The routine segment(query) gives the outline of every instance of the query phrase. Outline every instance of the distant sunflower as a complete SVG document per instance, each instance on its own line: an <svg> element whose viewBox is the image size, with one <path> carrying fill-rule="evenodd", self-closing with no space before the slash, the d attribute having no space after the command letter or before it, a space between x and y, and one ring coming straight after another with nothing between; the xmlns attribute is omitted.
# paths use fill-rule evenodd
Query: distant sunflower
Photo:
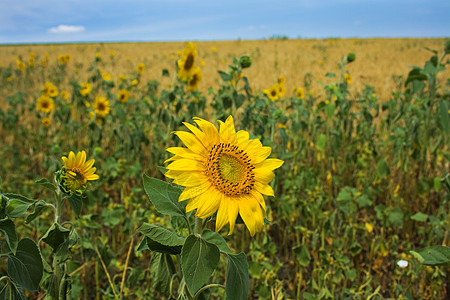
<svg viewBox="0 0 450 300"><path fill-rule="evenodd" d="M350 74L346 73L344 76L344 79L347 84L350 84L352 81L352 76Z"/></svg>
<svg viewBox="0 0 450 300"><path fill-rule="evenodd" d="M111 80L111 76L110 73L106 72L103 72L102 75L102 79L105 81L109 81Z"/></svg>
<svg viewBox="0 0 450 300"><path fill-rule="evenodd" d="M300 99L303 99L305 95L303 88L299 87L295 89L295 96Z"/></svg>
<svg viewBox="0 0 450 300"><path fill-rule="evenodd" d="M109 114L110 110L110 104L109 100L105 97L96 97L94 101L93 107L96 115L102 118Z"/></svg>
<svg viewBox="0 0 450 300"><path fill-rule="evenodd" d="M188 80L187 85L189 91L193 91L197 89L199 84L202 79L203 75L200 68L196 66L192 72L192 73Z"/></svg>
<svg viewBox="0 0 450 300"><path fill-rule="evenodd" d="M49 127L51 125L51 121L50 119L46 117L47 118L43 118L41 121L42 125L45 127Z"/></svg>
<svg viewBox="0 0 450 300"><path fill-rule="evenodd" d="M63 99L68 100L69 96L70 96L68 91L64 90L60 93L60 94Z"/></svg>
<svg viewBox="0 0 450 300"><path fill-rule="evenodd" d="M196 216L200 218L208 218L217 212L216 221L216 231L220 230L225 224L230 223L229 235L233 232L238 213L242 218L252 236L263 229L266 207L263 195L274 196L274 192L269 184L274 177L273 170L281 166L283 161L276 159L267 159L271 152L271 147L263 147L259 139L249 139L249 133L243 130L236 132L233 119L230 115L225 122L221 122L219 131L211 122L198 118L193 118L198 127L188 123L183 123L192 133L181 131L174 132L187 147L171 147L166 150L175 155L166 161L172 161L167 167L168 171L164 174L169 178L172 178L174 183L185 187L178 200L180 201L189 200L186 207L187 212L191 211L196 209Z"/></svg>
<svg viewBox="0 0 450 300"><path fill-rule="evenodd" d="M118 101L122 103L126 103L129 97L129 94L127 90L123 89L118 92Z"/></svg>
<svg viewBox="0 0 450 300"><path fill-rule="evenodd" d="M65 192L69 194L75 193L80 194L84 191L86 187L87 181L91 181L99 179L99 175L95 174L96 169L93 165L95 161L94 159L86 160L86 155L85 151L78 152L76 156L71 150L68 157L63 156L62 158L64 165L59 175L59 179L60 185Z"/></svg>
<svg viewBox="0 0 450 300"><path fill-rule="evenodd" d="M142 74L144 72L145 68L145 64L144 63L140 63L138 64L136 69L137 73Z"/></svg>
<svg viewBox="0 0 450 300"><path fill-rule="evenodd" d="M37 99L37 103L36 105L38 110L39 110L45 113L50 113L54 108L54 103L53 99L47 96L42 96Z"/></svg>
<svg viewBox="0 0 450 300"><path fill-rule="evenodd" d="M194 70L197 53L196 46L191 42L189 42L185 49L183 51L181 57L177 62L178 70L178 77L181 81L186 82L189 78L193 70Z"/></svg>
<svg viewBox="0 0 450 300"><path fill-rule="evenodd" d="M89 94L91 92L92 88L90 84L88 83L82 83L81 86L80 94L83 96L85 96Z"/></svg>
<svg viewBox="0 0 450 300"><path fill-rule="evenodd" d="M279 98L281 98L285 95L286 89L284 83L281 82L275 85L278 87L278 94Z"/></svg>
<svg viewBox="0 0 450 300"><path fill-rule="evenodd" d="M273 85L270 89L266 89L262 91L268 96L268 97L271 101L275 101L279 99L279 90L278 85Z"/></svg>
<svg viewBox="0 0 450 300"><path fill-rule="evenodd" d="M65 59L65 55L61 54L59 55L58 56L58 63L61 64L61 65L66 63Z"/></svg>
<svg viewBox="0 0 450 300"><path fill-rule="evenodd" d="M26 69L26 65L23 61L19 60L16 61L17 67L18 70L23 71Z"/></svg>

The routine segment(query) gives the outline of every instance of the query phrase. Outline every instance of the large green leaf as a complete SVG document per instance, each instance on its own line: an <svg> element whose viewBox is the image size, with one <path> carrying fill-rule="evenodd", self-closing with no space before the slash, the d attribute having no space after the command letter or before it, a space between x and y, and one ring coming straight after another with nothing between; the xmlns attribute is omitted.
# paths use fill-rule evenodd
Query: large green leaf
<svg viewBox="0 0 450 300"><path fill-rule="evenodd" d="M187 287L192 295L201 287L205 284L213 272L217 265L220 257L220 252L217 246L206 241L200 237L193 235L189 235L186 239L181 252L181 265Z"/></svg>
<svg viewBox="0 0 450 300"><path fill-rule="evenodd" d="M450 264L450 247L437 245L433 246L427 247L417 251L410 251L422 264L429 265L439 265Z"/></svg>
<svg viewBox="0 0 450 300"><path fill-rule="evenodd" d="M43 274L43 263L37 246L31 239L25 238L18 243L17 251L15 255L8 255L8 274L16 283L28 290L33 291L37 290Z"/></svg>
<svg viewBox="0 0 450 300"><path fill-rule="evenodd" d="M249 291L249 276L248 271L249 267L246 256L243 252L236 255L228 255L228 262L226 282L226 290L227 298L231 300L247 300Z"/></svg>
<svg viewBox="0 0 450 300"><path fill-rule="evenodd" d="M6 240L7 243L11 251L15 254L16 252L18 240L17 235L15 229L15 225L13 221L9 219L5 219L5 220L0 221L0 231L1 231L5 234Z"/></svg>
<svg viewBox="0 0 450 300"><path fill-rule="evenodd" d="M143 177L143 181L144 189L149 199L155 207L159 213L168 215L173 216L185 216L185 208L182 203L178 203L178 199L181 193L181 189L172 185L168 183L155 178L151 178L144 174Z"/></svg>
<svg viewBox="0 0 450 300"><path fill-rule="evenodd" d="M232 250L229 247L226 241L225 240L219 233L207 229L203 231L202 236L203 239L211 243L216 245L219 249L219 250L228 254L234 254Z"/></svg>
<svg viewBox="0 0 450 300"><path fill-rule="evenodd" d="M161 226L145 223L137 230L141 233L146 237L149 250L163 253L172 254L177 254L181 253L181 249L185 241L185 237L180 236L173 232Z"/></svg>
<svg viewBox="0 0 450 300"><path fill-rule="evenodd" d="M74 194L75 195L68 196L67 199L72 209L76 215L77 216L79 216L81 212L82 204L82 197Z"/></svg>
<svg viewBox="0 0 450 300"><path fill-rule="evenodd" d="M154 281L154 288L161 293L167 297L169 297L170 293L170 283L172 276L176 271L174 263L170 254L160 253L156 253L152 258L150 265L151 275Z"/></svg>

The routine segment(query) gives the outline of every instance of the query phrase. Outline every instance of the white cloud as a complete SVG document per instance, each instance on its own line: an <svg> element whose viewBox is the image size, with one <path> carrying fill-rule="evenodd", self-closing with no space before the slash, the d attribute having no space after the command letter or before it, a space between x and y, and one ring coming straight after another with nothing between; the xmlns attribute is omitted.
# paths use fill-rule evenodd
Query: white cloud
<svg viewBox="0 0 450 300"><path fill-rule="evenodd" d="M48 31L48 32L53 33L74 33L81 32L85 30L85 27L83 26L62 25L58 25L60 26L50 28Z"/></svg>

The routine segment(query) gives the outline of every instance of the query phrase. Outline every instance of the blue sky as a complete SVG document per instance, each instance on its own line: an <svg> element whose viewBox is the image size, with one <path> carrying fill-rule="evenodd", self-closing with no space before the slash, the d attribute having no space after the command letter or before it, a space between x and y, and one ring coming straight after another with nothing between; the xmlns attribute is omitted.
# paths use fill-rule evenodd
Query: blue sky
<svg viewBox="0 0 450 300"><path fill-rule="evenodd" d="M242 1L194 0L187 1L175 0L146 1L142 0L45 0L0 0L0 44L11 43L21 43L111 41L170 41L259 39L268 38L275 35L286 36L290 38L364 37L450 37L450 0L444 0L280 0L276 1L258 0Z"/></svg>

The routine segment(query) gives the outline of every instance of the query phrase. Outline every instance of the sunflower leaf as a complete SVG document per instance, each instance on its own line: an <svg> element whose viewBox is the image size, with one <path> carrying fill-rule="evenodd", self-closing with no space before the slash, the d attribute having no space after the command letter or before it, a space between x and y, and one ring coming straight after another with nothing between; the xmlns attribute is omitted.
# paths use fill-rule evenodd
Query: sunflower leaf
<svg viewBox="0 0 450 300"><path fill-rule="evenodd" d="M6 237L6 241L8 245L10 250L15 254L16 253L17 245L18 241L17 236L15 229L15 225L13 221L11 219L8 219L0 221L0 230L4 233Z"/></svg>
<svg viewBox="0 0 450 300"><path fill-rule="evenodd" d="M145 223L137 230L141 233L146 237L147 246L149 250L162 253L173 254L180 254L182 246L185 242L185 237L180 236L173 232L161 226ZM143 245L142 249L146 249Z"/></svg>
<svg viewBox="0 0 450 300"><path fill-rule="evenodd" d="M50 190L54 192L56 191L56 188L54 184L49 181L45 178L35 179L35 183L41 185Z"/></svg>
<svg viewBox="0 0 450 300"><path fill-rule="evenodd" d="M244 300L248 299L249 287L249 275L248 271L249 267L246 256L243 252L236 255L228 255L228 261L226 283L226 293L228 299Z"/></svg>
<svg viewBox="0 0 450 300"><path fill-rule="evenodd" d="M211 243L216 245L219 249L219 250L224 252L228 254L234 254L233 252L229 247L225 240L219 233L207 229L203 231L202 236L205 240Z"/></svg>
<svg viewBox="0 0 450 300"><path fill-rule="evenodd" d="M7 270L10 277L19 285L30 291L35 291L39 288L39 284L43 275L43 263L37 246L31 239L25 238L19 242L16 254L8 256L8 268Z"/></svg>
<svg viewBox="0 0 450 300"><path fill-rule="evenodd" d="M220 256L220 252L217 246L206 241L200 237L195 235L189 235L186 239L181 252L181 266L184 276L186 284L191 294L193 294L206 283L216 267L219 261Z"/></svg>
<svg viewBox="0 0 450 300"><path fill-rule="evenodd" d="M450 247L438 245L434 246L427 247L417 251L410 251L422 264L429 265L450 265Z"/></svg>
<svg viewBox="0 0 450 300"><path fill-rule="evenodd" d="M152 258L150 265L151 274L154 279L154 288L159 291L168 298L170 294L170 282L173 275L176 271L174 263L171 255L162 253L156 253Z"/></svg>
<svg viewBox="0 0 450 300"><path fill-rule="evenodd" d="M154 178L152 178L144 174L143 177L143 181L144 189L149 199L159 213L168 215L173 216L177 216L186 217L184 204L177 201L181 193L181 189L161 180Z"/></svg>

